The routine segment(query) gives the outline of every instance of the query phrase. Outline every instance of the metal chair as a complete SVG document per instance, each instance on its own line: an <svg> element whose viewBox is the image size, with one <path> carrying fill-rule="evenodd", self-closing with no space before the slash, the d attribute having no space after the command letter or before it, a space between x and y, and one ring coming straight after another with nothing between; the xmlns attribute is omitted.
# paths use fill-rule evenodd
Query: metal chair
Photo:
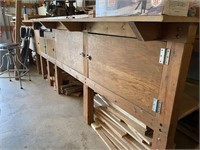
<svg viewBox="0 0 200 150"><path fill-rule="evenodd" d="M4 73L8 72L8 76L4 76L2 77L0 76L0 78L9 78L10 81L12 81L11 78L19 79L20 87L22 89L23 89L22 84L21 77L25 76L27 73L29 77L29 81L31 81L30 74L29 70L26 65L21 62L16 52L18 50L21 48L20 44L14 43L0 43L0 50L7 50L7 53L2 56L2 63L0 67L0 70L4 65L4 59L7 58L7 69L4 71L0 72L0 75L4 74ZM13 71L15 74L15 76L11 76L11 74L9 74ZM13 63L14 68L12 70L10 67Z"/></svg>

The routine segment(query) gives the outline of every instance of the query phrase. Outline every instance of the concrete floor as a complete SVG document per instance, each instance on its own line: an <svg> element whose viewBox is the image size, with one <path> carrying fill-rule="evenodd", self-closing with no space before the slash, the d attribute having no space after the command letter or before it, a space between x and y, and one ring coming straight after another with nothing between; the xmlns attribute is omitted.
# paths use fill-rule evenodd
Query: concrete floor
<svg viewBox="0 0 200 150"><path fill-rule="evenodd" d="M20 150L24 149L35 150L76 150L80 149L97 150L103 150L108 148L105 145L95 132L90 126L86 125L83 119L83 105L82 98L71 97L67 96L58 95L54 89L48 85L48 82L43 79L35 70L31 73L32 81L24 80L23 85L24 89L22 91L19 87L19 82L15 80L11 82L7 79L0 79L0 149L3 150Z"/></svg>

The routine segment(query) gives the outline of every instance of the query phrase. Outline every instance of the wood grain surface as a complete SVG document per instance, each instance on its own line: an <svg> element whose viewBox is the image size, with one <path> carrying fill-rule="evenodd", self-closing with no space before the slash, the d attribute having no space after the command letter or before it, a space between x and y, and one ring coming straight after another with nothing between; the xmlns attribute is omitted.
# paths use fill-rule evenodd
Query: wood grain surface
<svg viewBox="0 0 200 150"><path fill-rule="evenodd" d="M151 111L152 104L153 98L158 96L159 89L161 77L163 67L158 63L160 51L160 48L167 46L165 42L141 42L134 39L113 37L109 36L95 35L89 35L88 40L88 45L89 53L92 57L91 61L89 61L89 78L99 84L110 90L118 95L139 106L147 110Z"/></svg>
<svg viewBox="0 0 200 150"><path fill-rule="evenodd" d="M72 68L80 73L84 74L83 73L83 59L81 55L80 54L83 50L83 33L79 32L70 32L63 30L56 30L55 33L55 37L56 47L55 45L56 53L56 59Z"/></svg>

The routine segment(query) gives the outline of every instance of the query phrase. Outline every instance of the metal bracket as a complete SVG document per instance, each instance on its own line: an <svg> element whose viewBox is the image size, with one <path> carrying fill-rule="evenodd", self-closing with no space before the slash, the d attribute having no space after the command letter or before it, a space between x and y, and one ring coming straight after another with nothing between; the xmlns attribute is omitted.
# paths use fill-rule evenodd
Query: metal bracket
<svg viewBox="0 0 200 150"><path fill-rule="evenodd" d="M162 102L160 101L156 98L154 98L153 101L152 107L152 111L156 113L160 113L161 111Z"/></svg>
<svg viewBox="0 0 200 150"><path fill-rule="evenodd" d="M160 53L159 63L161 64L165 64L168 65L169 63L170 53L170 49L168 48L161 48Z"/></svg>

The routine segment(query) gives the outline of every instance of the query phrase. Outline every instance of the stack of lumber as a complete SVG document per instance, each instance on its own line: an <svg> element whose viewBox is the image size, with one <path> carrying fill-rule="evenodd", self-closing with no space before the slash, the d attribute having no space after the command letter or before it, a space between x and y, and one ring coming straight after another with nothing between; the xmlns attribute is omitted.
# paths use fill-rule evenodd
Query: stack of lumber
<svg viewBox="0 0 200 150"><path fill-rule="evenodd" d="M50 83L50 85L55 87L55 76L51 76L49 77Z"/></svg>
<svg viewBox="0 0 200 150"><path fill-rule="evenodd" d="M135 149L151 149L152 137L153 131L149 128L143 123L132 116L117 106L111 103L106 99L102 96L98 94L96 94L94 98L95 116L95 121L92 125L93 128L105 143L108 147L110 149L128 149L126 150Z"/></svg>
<svg viewBox="0 0 200 150"><path fill-rule="evenodd" d="M66 84L60 86L61 92L61 94L67 95L70 96L68 95L80 97L83 93L83 88L82 84L78 81L72 80L70 81Z"/></svg>

